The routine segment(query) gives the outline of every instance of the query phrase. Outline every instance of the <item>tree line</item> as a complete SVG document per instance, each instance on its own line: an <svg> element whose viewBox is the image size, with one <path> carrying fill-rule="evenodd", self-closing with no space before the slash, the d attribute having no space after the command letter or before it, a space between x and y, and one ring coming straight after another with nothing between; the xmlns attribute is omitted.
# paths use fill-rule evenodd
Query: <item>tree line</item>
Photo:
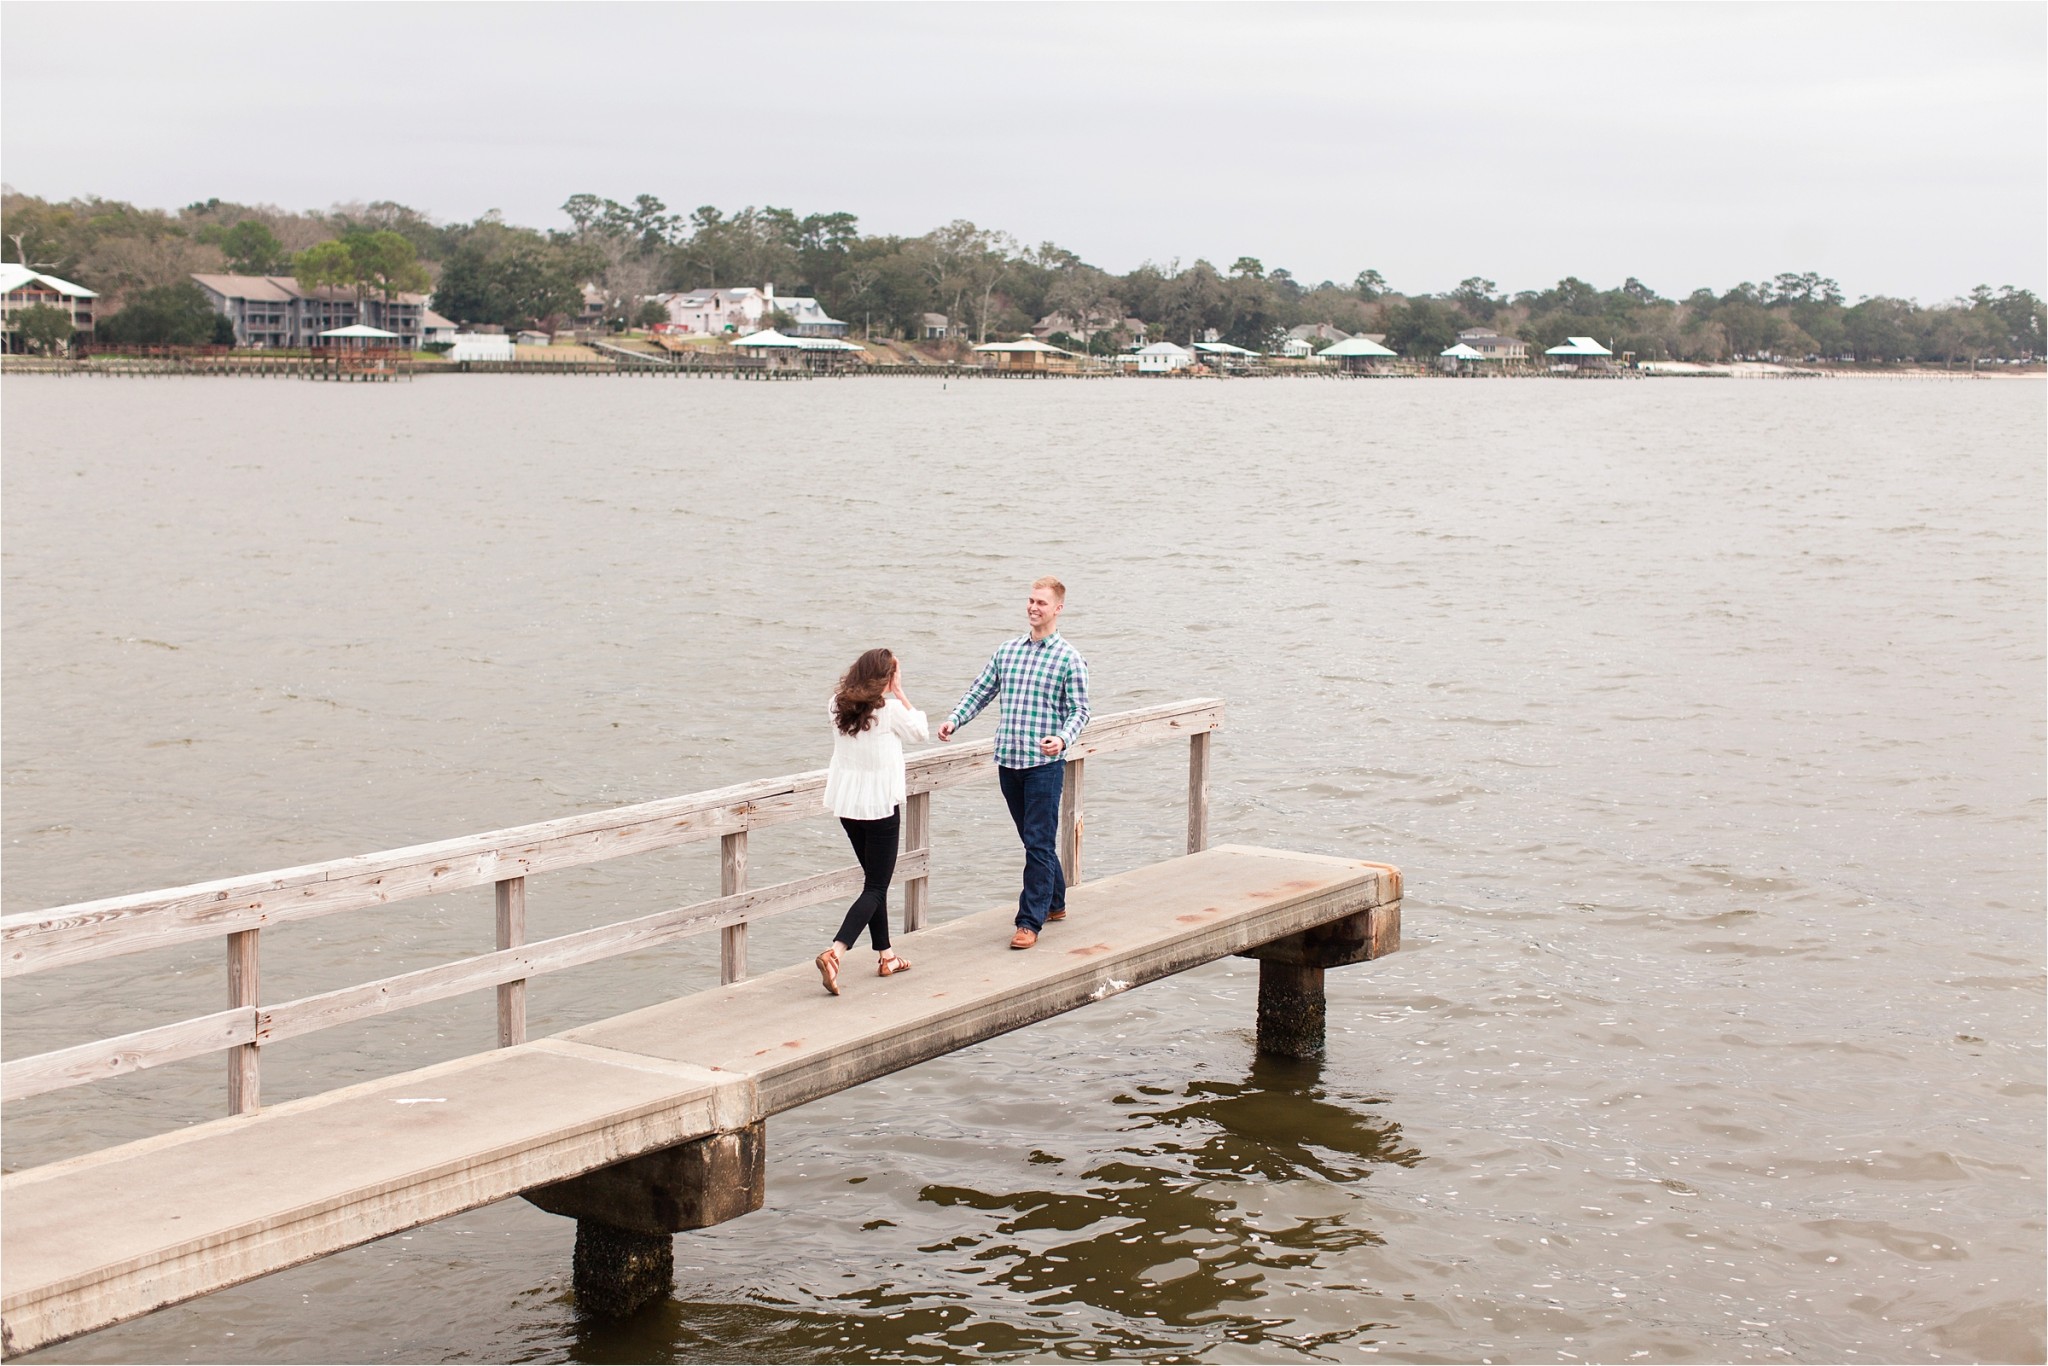
<svg viewBox="0 0 2048 1366"><path fill-rule="evenodd" d="M916 236L862 233L855 214L770 208L672 210L651 194L625 202L579 193L562 205L568 228L546 231L508 223L496 212L449 225L395 202L351 203L308 214L210 199L170 212L95 197L54 203L8 189L0 201L6 257L84 284L103 295L102 325L111 340L207 340L217 328L191 273L281 274L366 295L432 291L434 309L461 324L551 328L583 314L585 287L595 288L610 326L646 325L665 316L650 296L679 289L776 283L780 295L808 294L861 335L920 339L927 314L944 314L956 336L976 342L1017 335L1058 314L1056 342L1101 353L1121 349L1135 339L1219 339L1264 352L1302 323L1379 335L1401 355L1435 356L1467 328L1487 327L1542 349L1581 334L1646 360L1719 361L1764 357L1940 362L2041 357L2048 312L2032 289L1983 285L1932 306L1882 295L1849 302L1836 282L1809 270L1666 298L1633 277L1610 289L1569 277L1549 288L1510 293L1477 275L1442 293L1399 290L1372 268L1347 281L1310 283L1246 255L1222 269L1207 261L1148 263L1118 275L1050 242L1029 245L961 219Z"/></svg>

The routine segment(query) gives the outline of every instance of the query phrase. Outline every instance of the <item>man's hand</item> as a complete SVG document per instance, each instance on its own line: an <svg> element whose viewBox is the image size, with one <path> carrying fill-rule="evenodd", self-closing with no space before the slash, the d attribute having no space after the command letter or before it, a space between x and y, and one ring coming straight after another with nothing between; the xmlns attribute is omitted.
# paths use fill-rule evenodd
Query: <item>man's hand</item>
<svg viewBox="0 0 2048 1366"><path fill-rule="evenodd" d="M1040 745L1041 752L1048 756L1057 756L1064 750L1064 741L1056 736L1050 736L1041 740Z"/></svg>
<svg viewBox="0 0 2048 1366"><path fill-rule="evenodd" d="M937 737L942 743L950 740L954 732L954 726L950 719L941 724L937 731Z"/></svg>

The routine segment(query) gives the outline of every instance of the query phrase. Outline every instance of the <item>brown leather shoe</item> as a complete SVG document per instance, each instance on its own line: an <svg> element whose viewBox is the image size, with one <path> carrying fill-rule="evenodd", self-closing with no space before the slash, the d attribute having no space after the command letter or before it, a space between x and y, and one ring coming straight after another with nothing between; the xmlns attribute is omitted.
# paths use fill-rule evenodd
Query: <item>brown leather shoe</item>
<svg viewBox="0 0 2048 1366"><path fill-rule="evenodd" d="M1031 929L1019 927L1015 932L1009 946L1012 950L1024 950L1032 948L1037 941L1038 934Z"/></svg>
<svg viewBox="0 0 2048 1366"><path fill-rule="evenodd" d="M1066 910L1062 908L1049 912L1046 918L1048 922L1057 922L1067 920L1067 914Z"/></svg>

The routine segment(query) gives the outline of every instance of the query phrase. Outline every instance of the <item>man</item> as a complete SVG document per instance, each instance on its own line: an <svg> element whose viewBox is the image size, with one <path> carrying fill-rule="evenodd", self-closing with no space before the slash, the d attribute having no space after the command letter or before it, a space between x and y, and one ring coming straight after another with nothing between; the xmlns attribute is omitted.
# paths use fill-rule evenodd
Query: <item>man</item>
<svg viewBox="0 0 2048 1366"><path fill-rule="evenodd" d="M1085 661L1055 629L1064 605L1065 588L1057 578L1043 577L1033 582L1027 602L1028 633L1003 643L937 733L944 742L1000 696L995 752L1001 789L1026 854L1012 950L1033 948L1045 922L1065 920L1065 883L1056 848L1058 819L1063 790L1064 756L1090 718Z"/></svg>

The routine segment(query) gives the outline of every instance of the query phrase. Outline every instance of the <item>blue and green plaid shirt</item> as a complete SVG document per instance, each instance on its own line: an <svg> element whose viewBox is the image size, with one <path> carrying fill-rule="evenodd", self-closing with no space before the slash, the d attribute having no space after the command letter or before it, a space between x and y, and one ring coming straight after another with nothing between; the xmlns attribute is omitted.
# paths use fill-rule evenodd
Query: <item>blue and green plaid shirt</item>
<svg viewBox="0 0 2048 1366"><path fill-rule="evenodd" d="M1056 630L1040 642L1024 634L1002 644L951 714L950 721L957 732L1000 695L999 720L994 745L996 762L1006 768L1029 768L1062 761L1090 717L1086 663ZM1059 757L1042 754L1038 744L1048 736L1058 736L1065 746Z"/></svg>

